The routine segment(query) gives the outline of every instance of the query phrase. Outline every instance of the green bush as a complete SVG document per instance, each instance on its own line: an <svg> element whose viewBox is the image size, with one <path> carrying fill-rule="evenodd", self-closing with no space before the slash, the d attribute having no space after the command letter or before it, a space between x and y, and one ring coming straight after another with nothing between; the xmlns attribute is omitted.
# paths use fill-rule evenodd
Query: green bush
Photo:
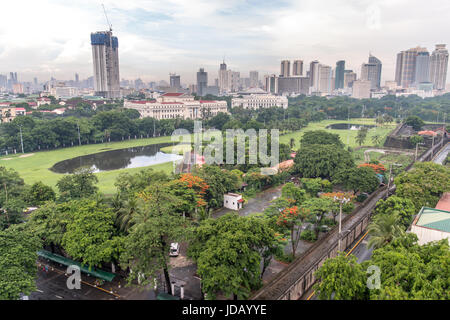
<svg viewBox="0 0 450 320"><path fill-rule="evenodd" d="M356 201L361 203L362 202L368 198L368 195L364 193L360 193L362 194L358 194L357 198L356 196Z"/></svg>
<svg viewBox="0 0 450 320"><path fill-rule="evenodd" d="M317 239L317 238L314 231L310 230L305 230L301 233L300 238L300 239L305 241L312 242L316 241Z"/></svg>

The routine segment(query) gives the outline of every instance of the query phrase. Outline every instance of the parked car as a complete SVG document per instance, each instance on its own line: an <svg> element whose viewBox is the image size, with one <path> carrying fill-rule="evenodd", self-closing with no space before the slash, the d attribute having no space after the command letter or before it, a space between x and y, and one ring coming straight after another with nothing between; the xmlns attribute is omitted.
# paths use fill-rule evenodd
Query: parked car
<svg viewBox="0 0 450 320"><path fill-rule="evenodd" d="M171 243L170 249L169 256L178 256L179 254L179 244L177 243Z"/></svg>

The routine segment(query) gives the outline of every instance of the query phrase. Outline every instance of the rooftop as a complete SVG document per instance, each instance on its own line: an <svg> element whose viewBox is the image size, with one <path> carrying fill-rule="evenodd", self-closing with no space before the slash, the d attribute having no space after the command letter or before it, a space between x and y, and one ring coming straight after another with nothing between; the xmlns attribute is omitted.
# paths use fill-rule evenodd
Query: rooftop
<svg viewBox="0 0 450 320"><path fill-rule="evenodd" d="M419 213L417 219L416 217L415 225L428 228L450 233L450 212L448 211L430 208L426 207L422 207L421 211Z"/></svg>
<svg viewBox="0 0 450 320"><path fill-rule="evenodd" d="M166 93L162 95L164 97L168 97L173 96L171 97L176 97L184 95L184 93Z"/></svg>
<svg viewBox="0 0 450 320"><path fill-rule="evenodd" d="M450 192L445 192L435 207L435 209L443 210L446 211L450 211Z"/></svg>

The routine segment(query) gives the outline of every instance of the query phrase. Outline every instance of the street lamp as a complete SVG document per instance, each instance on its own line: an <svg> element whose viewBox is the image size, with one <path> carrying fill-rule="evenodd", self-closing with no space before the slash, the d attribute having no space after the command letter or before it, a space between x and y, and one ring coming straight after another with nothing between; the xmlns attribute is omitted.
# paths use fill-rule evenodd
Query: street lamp
<svg viewBox="0 0 450 320"><path fill-rule="evenodd" d="M347 203L351 200L350 197L346 197L345 195L339 196L334 195L334 202L338 201L339 203L340 208L339 209L339 229L338 246L338 250L341 251L341 239L342 233L341 235L342 225L342 206Z"/></svg>
<svg viewBox="0 0 450 320"><path fill-rule="evenodd" d="M402 166L402 164L401 164L394 163L389 165L389 173L388 184L387 188L386 197L389 196L389 192L391 179L392 170L392 166Z"/></svg>

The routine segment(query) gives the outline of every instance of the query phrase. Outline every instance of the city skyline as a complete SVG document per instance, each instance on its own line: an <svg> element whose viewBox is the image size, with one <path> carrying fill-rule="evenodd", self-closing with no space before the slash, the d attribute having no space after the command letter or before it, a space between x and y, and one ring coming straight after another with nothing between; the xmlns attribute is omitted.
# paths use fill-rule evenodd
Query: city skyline
<svg viewBox="0 0 450 320"><path fill-rule="evenodd" d="M405 48L417 46L425 47L431 52L436 44L445 43L448 38L445 33L449 26L445 13L450 5L431 0L425 4L419 1L393 1L349 2L341 5L331 1L326 5L305 1L299 4L292 0L274 3L263 1L223 1L209 2L198 0L193 4L185 4L177 0L170 0L161 5L159 1L130 1L125 4L115 1L104 1L115 34L121 41L120 60L121 78L149 81L167 80L170 72L180 74L182 83L196 83L196 73L200 67L209 73L209 85L217 76L218 66L224 57L229 69L238 71L245 76L252 70L258 70L261 77L266 74L278 74L280 61L302 59L306 64L315 59L326 65L334 66L338 60L346 60L346 68L358 71L370 52L383 62L382 82L395 79L396 54ZM92 75L92 60L89 36L91 32L104 31L108 28L100 3L93 3L81 0L69 4L58 1L45 0L45 5L27 1L6 4L6 18L0 22L0 56L4 65L0 73L5 74L13 71L19 73L19 81L33 81L34 76L40 79L73 79L75 72L83 79ZM19 25L13 23L14 12L23 12L24 18ZM30 18L41 13L46 17L50 12L53 19L43 19L36 23ZM428 21L433 28L423 28ZM403 15L398 15L399 10L405 10ZM423 16L423 9L429 14Z"/></svg>

